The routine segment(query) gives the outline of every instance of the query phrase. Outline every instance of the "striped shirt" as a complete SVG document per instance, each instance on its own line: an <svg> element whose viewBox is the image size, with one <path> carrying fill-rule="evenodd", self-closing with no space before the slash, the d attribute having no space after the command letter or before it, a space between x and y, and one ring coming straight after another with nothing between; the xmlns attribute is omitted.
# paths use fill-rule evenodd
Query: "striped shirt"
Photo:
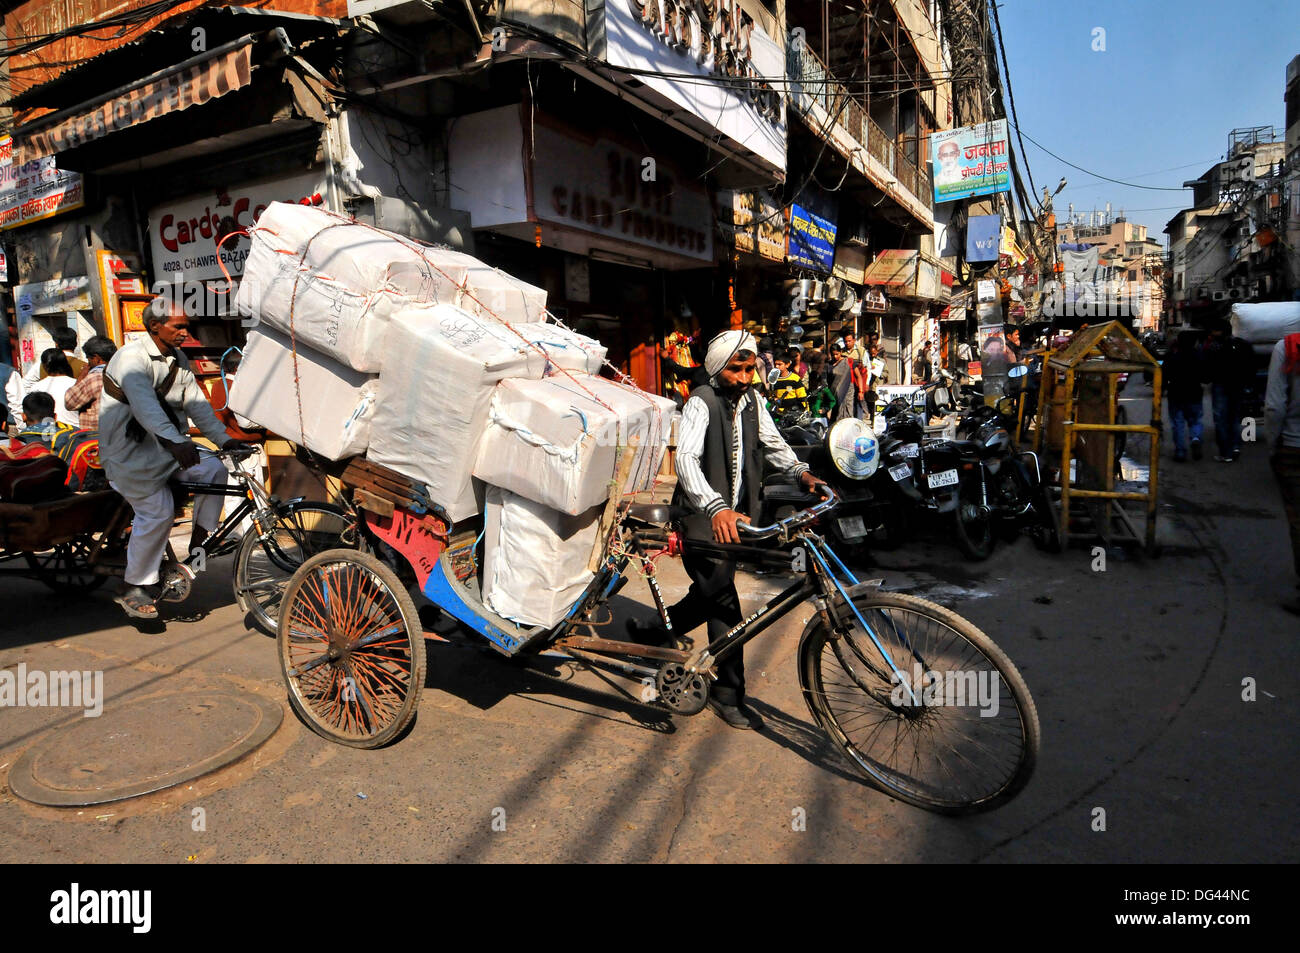
<svg viewBox="0 0 1300 953"><path fill-rule="evenodd" d="M712 517L723 510L738 508L743 477L743 412L756 395L750 388L736 405L732 422L733 444L731 450L732 498L729 504L718 491L709 484L702 471L701 462L709 420L709 409L701 398L694 396L687 401L683 409L675 464L678 480L692 506ZM780 434L767 409L760 401L757 407L759 444L774 467L794 480L810 468L800 462ZM745 514L755 519L758 514Z"/></svg>

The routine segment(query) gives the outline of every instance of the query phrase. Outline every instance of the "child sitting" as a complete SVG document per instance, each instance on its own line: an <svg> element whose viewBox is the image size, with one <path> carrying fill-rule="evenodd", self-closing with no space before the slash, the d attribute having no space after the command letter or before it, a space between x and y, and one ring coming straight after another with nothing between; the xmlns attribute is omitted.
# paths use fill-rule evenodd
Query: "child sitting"
<svg viewBox="0 0 1300 953"><path fill-rule="evenodd" d="M50 448L59 426L55 418L56 410L56 401L52 394L41 392L33 392L26 395L22 402L22 412L25 425L18 433L16 439L23 443L41 442Z"/></svg>

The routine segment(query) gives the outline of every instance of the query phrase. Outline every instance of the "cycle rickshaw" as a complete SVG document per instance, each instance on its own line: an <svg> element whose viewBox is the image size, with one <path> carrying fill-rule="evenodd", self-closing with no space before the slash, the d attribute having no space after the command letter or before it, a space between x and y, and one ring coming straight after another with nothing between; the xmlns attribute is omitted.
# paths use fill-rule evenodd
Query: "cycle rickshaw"
<svg viewBox="0 0 1300 953"><path fill-rule="evenodd" d="M641 689L641 698L673 715L693 715L705 708L716 662L807 601L816 609L803 630L797 656L800 687L815 721L868 783L900 800L941 813L966 814L989 810L1014 797L1028 782L1037 758L1040 731L1036 709L1025 683L1007 656L971 623L939 605L859 581L815 531L816 522L837 504L834 492L772 525L746 528L742 544L698 544L705 552L732 557L742 566L783 569L796 577L786 589L750 614L724 637L689 652L603 637L612 615L606 603L640 570L663 621L671 625L654 572L654 559L682 552L670 506L610 499L592 581L557 626L523 627L493 614L481 598L474 532L457 531L415 482L362 459L353 459L341 477L363 517L363 533L372 552L341 548L316 554L296 569L283 592L277 641L291 705L313 732L340 744L369 749L397 741L412 724L426 679L425 638L443 639L424 630L411 590L505 656L562 659L629 679ZM963 683L971 700L980 685L989 704L962 704Z"/></svg>

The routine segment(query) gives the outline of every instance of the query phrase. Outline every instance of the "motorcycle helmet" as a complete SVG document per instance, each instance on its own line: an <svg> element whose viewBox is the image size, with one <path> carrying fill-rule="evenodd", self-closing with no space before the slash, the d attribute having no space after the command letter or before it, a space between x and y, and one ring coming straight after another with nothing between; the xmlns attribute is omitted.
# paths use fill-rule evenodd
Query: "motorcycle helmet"
<svg viewBox="0 0 1300 953"><path fill-rule="evenodd" d="M828 432L825 445L827 453L836 469L844 476L856 480L866 480L874 474L879 464L879 445L876 435L865 421L853 418L845 418L835 423Z"/></svg>

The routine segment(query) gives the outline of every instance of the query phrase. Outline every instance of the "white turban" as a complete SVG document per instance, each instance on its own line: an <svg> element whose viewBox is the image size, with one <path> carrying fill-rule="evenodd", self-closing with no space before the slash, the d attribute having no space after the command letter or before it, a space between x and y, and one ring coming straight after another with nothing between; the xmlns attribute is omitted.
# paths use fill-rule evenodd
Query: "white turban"
<svg viewBox="0 0 1300 953"><path fill-rule="evenodd" d="M716 377L738 352L747 351L757 354L757 344L752 334L742 330L731 330L722 333L712 339L708 346L705 358L705 368L711 378Z"/></svg>

